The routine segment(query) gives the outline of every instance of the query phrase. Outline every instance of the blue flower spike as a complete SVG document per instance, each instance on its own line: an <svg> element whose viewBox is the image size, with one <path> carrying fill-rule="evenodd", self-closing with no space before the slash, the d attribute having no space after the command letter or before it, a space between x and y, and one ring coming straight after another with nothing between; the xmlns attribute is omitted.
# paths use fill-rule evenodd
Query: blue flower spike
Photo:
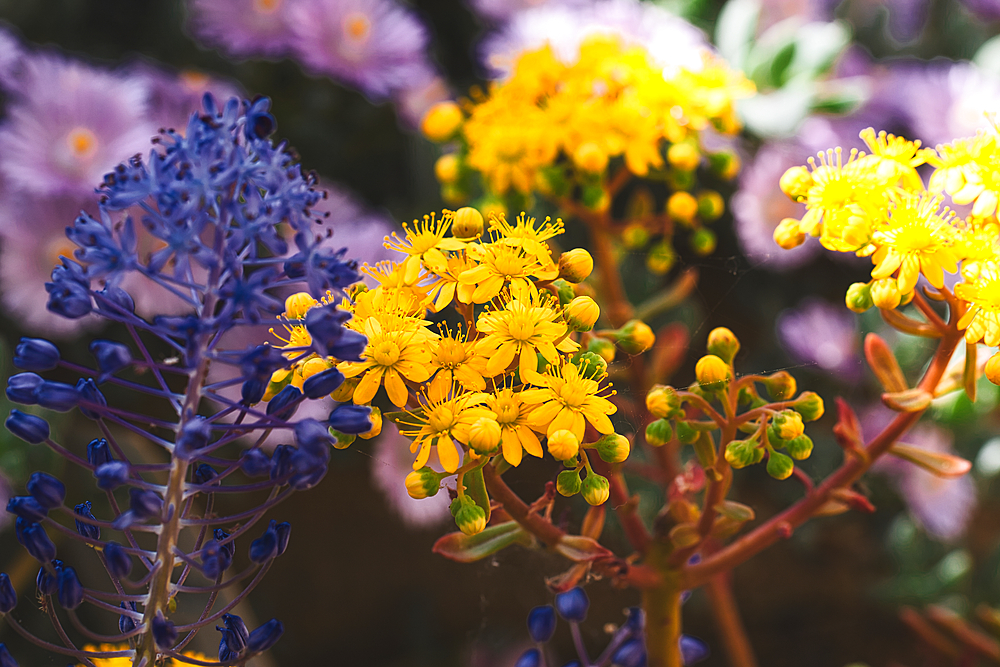
<svg viewBox="0 0 1000 667"><path fill-rule="evenodd" d="M556 595L555 600L555 607L561 617L570 622L582 622L586 617L589 606L589 600L585 591L580 587L575 587L569 591Z"/></svg>

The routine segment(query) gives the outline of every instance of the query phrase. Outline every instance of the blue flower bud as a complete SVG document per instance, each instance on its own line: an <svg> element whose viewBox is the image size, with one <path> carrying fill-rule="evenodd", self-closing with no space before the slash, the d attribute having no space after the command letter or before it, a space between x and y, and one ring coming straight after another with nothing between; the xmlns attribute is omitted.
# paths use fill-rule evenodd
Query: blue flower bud
<svg viewBox="0 0 1000 667"><path fill-rule="evenodd" d="M16 592L11 583L9 577L6 573L0 573L0 614L9 613L17 605L17 597Z"/></svg>
<svg viewBox="0 0 1000 667"><path fill-rule="evenodd" d="M516 661L514 667L540 667L541 663L541 654L538 648L533 648L525 651Z"/></svg>
<svg viewBox="0 0 1000 667"><path fill-rule="evenodd" d="M47 509L31 496L18 496L9 498L6 508L7 512L18 516L29 522L37 522L42 520L47 514Z"/></svg>
<svg viewBox="0 0 1000 667"><path fill-rule="evenodd" d="M277 555L279 556L285 553L290 538L291 526L289 522L283 522L276 525L275 529L277 536Z"/></svg>
<svg viewBox="0 0 1000 667"><path fill-rule="evenodd" d="M37 389L44 381L42 377L32 372L27 372L14 375L9 378L6 389L6 395L9 400L16 403L27 405L37 404L37 399L35 393Z"/></svg>
<svg viewBox="0 0 1000 667"><path fill-rule="evenodd" d="M131 573L133 565L132 558L119 543L113 541L107 543L104 548L104 556L109 571L113 577L120 579L126 577Z"/></svg>
<svg viewBox="0 0 1000 667"><path fill-rule="evenodd" d="M284 631L283 624L275 618L260 626L250 633L247 642L247 647L251 653L260 653L272 647L280 638Z"/></svg>
<svg viewBox="0 0 1000 667"><path fill-rule="evenodd" d="M5 421L5 427L14 435L31 444L38 444L46 440L49 436L49 427L47 422L42 418L13 409L8 417Z"/></svg>
<svg viewBox="0 0 1000 667"><path fill-rule="evenodd" d="M95 298L99 312L106 313L111 316L119 316L134 313L135 307L134 301L130 294L122 288L109 286L95 293Z"/></svg>
<svg viewBox="0 0 1000 667"><path fill-rule="evenodd" d="M302 391L307 398L314 399L321 398L331 393L339 387L344 381L345 377L338 369L334 367L313 375L304 381Z"/></svg>
<svg viewBox="0 0 1000 667"><path fill-rule="evenodd" d="M61 506L65 498L66 492L64 484L56 478L44 472L36 472L31 475L26 486L27 490L31 495L39 504L47 509L52 509Z"/></svg>
<svg viewBox="0 0 1000 667"><path fill-rule="evenodd" d="M40 372L55 369L60 359L60 354L55 345L47 340L35 338L21 338L15 350L13 362L16 367L29 371Z"/></svg>
<svg viewBox="0 0 1000 667"><path fill-rule="evenodd" d="M682 634L679 641L679 644L682 657L682 661L685 666L692 665L707 658L710 653L708 645L703 641L692 636Z"/></svg>
<svg viewBox="0 0 1000 667"><path fill-rule="evenodd" d="M80 399L80 394L74 386L58 382L44 381L35 389L35 397L39 405L60 412L65 412L70 410L78 404Z"/></svg>
<svg viewBox="0 0 1000 667"><path fill-rule="evenodd" d="M329 453L328 451L317 454L306 452L299 449L294 452L292 458L292 464L298 472L290 480L290 486L297 490L305 490L313 487L324 478L328 470Z"/></svg>
<svg viewBox="0 0 1000 667"><path fill-rule="evenodd" d="M645 615L643 611L640 607L632 607L628 609L628 615L624 627L634 636L641 637L644 630L645 620Z"/></svg>
<svg viewBox="0 0 1000 667"><path fill-rule="evenodd" d="M550 605L544 605L533 608L529 613L527 622L530 635L535 642L546 642L550 640L555 630L556 620L554 608Z"/></svg>
<svg viewBox="0 0 1000 667"><path fill-rule="evenodd" d="M82 271L76 263L63 258L63 265L55 267L52 273L52 282L45 282L45 288L49 295L47 306L48 310L69 319L78 319L90 313L93 307L89 290L89 285L80 281L80 275Z"/></svg>
<svg viewBox="0 0 1000 667"><path fill-rule="evenodd" d="M367 432L373 428L370 420L371 408L367 406L361 406L348 403L341 403L335 407L329 416L328 423L330 427L343 433L354 435Z"/></svg>
<svg viewBox="0 0 1000 667"><path fill-rule="evenodd" d="M271 459L260 448L255 448L244 452L240 460L240 466L242 471L249 477L258 477L268 475L271 468Z"/></svg>
<svg viewBox="0 0 1000 667"><path fill-rule="evenodd" d="M126 483L129 478L130 469L128 464L123 461L116 461L112 460L97 467L93 473L97 480L98 487L104 490L112 490Z"/></svg>
<svg viewBox="0 0 1000 667"><path fill-rule="evenodd" d="M139 521L154 518L159 519L163 504L161 497L154 491L135 488L130 488L130 509Z"/></svg>
<svg viewBox="0 0 1000 667"><path fill-rule="evenodd" d="M352 330L345 330L337 343L329 348L331 356L344 361L362 361L362 354L367 346L368 341L366 337L362 334Z"/></svg>
<svg viewBox="0 0 1000 667"><path fill-rule="evenodd" d="M107 440L101 438L90 441L87 447L87 460L93 466L98 467L114 460L109 448Z"/></svg>
<svg viewBox="0 0 1000 667"><path fill-rule="evenodd" d="M242 402L246 405L252 405L261 401L266 391L267 385L267 381L256 378L251 378L244 382L241 389L241 396Z"/></svg>
<svg viewBox="0 0 1000 667"><path fill-rule="evenodd" d="M163 615L162 611L157 611L156 615L153 619L151 625L151 629L156 646L162 648L172 648L178 637L178 632L175 627L174 623L166 619Z"/></svg>
<svg viewBox="0 0 1000 667"><path fill-rule="evenodd" d="M228 650L238 656L245 649L249 636L249 631L241 617L233 614L225 614L221 617L225 627L223 628L216 626L216 629L223 633L222 641L226 644Z"/></svg>
<svg viewBox="0 0 1000 667"><path fill-rule="evenodd" d="M203 417L197 416L185 423L181 430L175 446L175 455L182 459L189 459L199 450L207 446L211 435L211 424Z"/></svg>
<svg viewBox="0 0 1000 667"><path fill-rule="evenodd" d="M272 415L277 414L286 419L290 418L294 412L294 407L301 401L303 397L299 389L292 385L288 385L269 401L266 410L266 415Z"/></svg>
<svg viewBox="0 0 1000 667"><path fill-rule="evenodd" d="M59 574L58 579L58 600L61 606L67 609L75 609L83 602L83 587L73 567L65 566Z"/></svg>
<svg viewBox="0 0 1000 667"><path fill-rule="evenodd" d="M100 527L80 520L75 521L77 532L84 537L95 540L100 540ZM76 514L82 517L90 519L96 519L92 513L92 504L89 500L77 505L74 510Z"/></svg>
<svg viewBox="0 0 1000 667"><path fill-rule="evenodd" d="M127 614L122 614L119 618L119 627L120 633L125 634L132 632L137 627L134 618ZM120 607L124 610L136 611L136 607L134 602L129 602L127 607L125 602L121 602Z"/></svg>
<svg viewBox="0 0 1000 667"><path fill-rule="evenodd" d="M646 663L646 652L642 639L630 639L620 646L614 653L612 659L612 664L616 667L644 667Z"/></svg>
<svg viewBox="0 0 1000 667"><path fill-rule="evenodd" d="M19 667L18 663L16 662L4 643L0 643L0 667Z"/></svg>
<svg viewBox="0 0 1000 667"><path fill-rule="evenodd" d="M220 528L216 528L213 534L216 541L221 543L231 536L230 534ZM229 541L222 545L221 548L227 551L232 559L235 555L235 541Z"/></svg>
<svg viewBox="0 0 1000 667"><path fill-rule="evenodd" d="M90 344L89 349L96 359L98 368L103 375L111 375L131 364L133 359L129 347L121 343L100 339L95 339Z"/></svg>
<svg viewBox="0 0 1000 667"><path fill-rule="evenodd" d="M264 140L274 132L276 128L276 121L273 115L269 113L270 103L270 98L259 96L253 100L253 101L246 113L246 123L244 127L244 131L245 135L248 140Z"/></svg>
<svg viewBox="0 0 1000 667"><path fill-rule="evenodd" d="M232 556L229 551L225 548L216 540L209 540L198 554L202 564L201 570L208 579L217 579L224 571L228 569L232 562Z"/></svg>
<svg viewBox="0 0 1000 667"><path fill-rule="evenodd" d="M200 485L206 484L216 477L217 477L217 471L208 464L199 464L196 468L193 474L193 483Z"/></svg>
<svg viewBox="0 0 1000 667"><path fill-rule="evenodd" d="M107 400L92 378L81 379L76 383L76 389L80 396L81 403L89 403L92 407L89 408L84 405L80 405L80 410L83 415L90 419L96 420L102 417L102 413L92 408L95 407L99 410L107 405Z"/></svg>
<svg viewBox="0 0 1000 667"><path fill-rule="evenodd" d="M36 578L36 587L40 595L52 595L57 593L58 589L58 573L62 570L63 564L61 560L53 560L52 565L55 572L50 572L44 566L40 568Z"/></svg>
<svg viewBox="0 0 1000 667"><path fill-rule="evenodd" d="M264 563L277 555L277 533L275 529L275 522L272 520L270 525L260 538L253 541L251 545L249 554L250 560L256 563Z"/></svg>
<svg viewBox="0 0 1000 667"><path fill-rule="evenodd" d="M328 427L313 419L306 418L296 423L294 431L296 443L301 451L308 452L317 456L324 452L328 455L333 439L329 432Z"/></svg>
<svg viewBox="0 0 1000 667"><path fill-rule="evenodd" d="M589 607L589 600L583 588L579 587L575 587L569 591L556 595L555 600L555 607L559 614L567 621L582 622L586 617L587 611Z"/></svg>
<svg viewBox="0 0 1000 667"><path fill-rule="evenodd" d="M343 328L343 323L351 317L350 313L337 309L334 304L312 307L305 315L304 324L312 339L313 348L322 357L335 356L331 350L336 347L347 330ZM341 357L335 357L344 360L349 360Z"/></svg>
<svg viewBox="0 0 1000 667"><path fill-rule="evenodd" d="M21 534L22 539L21 543L35 559L43 563L47 563L55 559L56 549L54 545L42 526L37 523L30 523L25 526Z"/></svg>
<svg viewBox="0 0 1000 667"><path fill-rule="evenodd" d="M278 445L274 450L271 457L270 480L282 478L291 473L293 469L292 462L292 455L296 448L289 445Z"/></svg>

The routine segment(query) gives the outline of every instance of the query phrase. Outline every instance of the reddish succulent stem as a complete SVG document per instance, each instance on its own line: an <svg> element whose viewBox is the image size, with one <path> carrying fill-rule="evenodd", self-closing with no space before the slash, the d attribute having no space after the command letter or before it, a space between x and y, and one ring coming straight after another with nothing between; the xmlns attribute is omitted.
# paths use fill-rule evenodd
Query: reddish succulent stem
<svg viewBox="0 0 1000 667"><path fill-rule="evenodd" d="M562 530L536 513L531 512L529 506L509 488L492 465L485 465L483 469L484 480L491 497L502 505L505 511L526 530L550 547L556 546L563 538L565 534Z"/></svg>

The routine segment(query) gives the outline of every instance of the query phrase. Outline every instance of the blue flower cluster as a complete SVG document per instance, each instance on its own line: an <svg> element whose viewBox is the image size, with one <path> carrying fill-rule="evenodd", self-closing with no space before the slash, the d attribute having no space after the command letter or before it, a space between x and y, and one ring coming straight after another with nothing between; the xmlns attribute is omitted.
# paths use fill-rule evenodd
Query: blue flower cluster
<svg viewBox="0 0 1000 667"><path fill-rule="evenodd" d="M589 599L583 588L577 587L555 596L555 605L546 605L535 607L529 612L527 623L530 636L538 646L526 650L517 660L514 667L544 667L548 665L543 645L554 636L558 616L569 623L571 634L578 657L562 667L645 667L647 660L644 636L644 614L640 608L635 607L628 609L626 621L615 631L606 647L596 659L591 659L584 645L579 624L585 620L589 606ZM679 643L684 666L695 664L708 656L708 647L699 639L683 634Z"/></svg>
<svg viewBox="0 0 1000 667"><path fill-rule="evenodd" d="M335 432L361 433L371 429L366 409L339 405L325 422L294 417L301 402L331 393L344 379L335 371L313 381L306 392L258 409L269 375L314 353L358 361L366 340L342 326L349 315L329 305L314 309L305 323L314 342L311 347L276 350L267 344L231 347L230 341L258 337L250 327L282 312L281 294L307 286L316 298L335 293L358 279L356 266L314 233L310 210L321 196L314 176L303 174L284 144L275 146L269 138L276 126L266 98L220 106L206 95L203 113L193 115L183 134L166 131L145 161L137 156L107 175L100 189L100 215L78 217L66 234L77 247L74 259L62 258L47 286L50 310L70 318L95 315L116 323L129 342L93 340L94 369L63 360L56 346L44 339L21 339L13 363L24 371L9 378L5 394L16 403L64 412L75 409L95 423L91 436L55 441L45 418L30 411L12 410L4 425L27 443L43 444L94 475L98 495L69 502L63 482L41 471L30 478L26 495L10 499L6 510L16 516L16 538L41 565L36 581L37 591L61 641L57 645L35 637L9 614L19 601L8 575L0 573L0 613L14 630L38 645L90 664L89 659L130 657L135 665L152 665L165 658L191 663L182 651L200 629L215 626L221 634L218 662L194 662L203 665L240 664L274 644L284 630L274 619L251 631L231 610L246 597L289 543L291 524L273 521L261 532L252 532L267 512L295 491L316 485L326 473ZM128 286L151 280L176 307L173 314L140 318ZM71 537L91 547L72 564L49 534ZM104 396L126 392L144 395L142 413L116 407ZM66 627L93 642L120 645L120 651L88 651L76 645ZM85 569L106 572L108 583L104 589L84 586L76 571ZM215 509L218 493L248 502L246 509L228 514ZM100 614L118 616L118 635L104 635L90 628L107 626ZM81 377L75 384L46 379L42 374L58 369ZM295 251L291 254L278 226L294 231ZM1 667L17 665L5 646L0 644ZM287 441L266 451L261 446L272 433ZM239 588L217 607L219 592L232 585ZM245 538L251 542L241 553L236 544ZM142 248L142 237L154 239L152 247Z"/></svg>

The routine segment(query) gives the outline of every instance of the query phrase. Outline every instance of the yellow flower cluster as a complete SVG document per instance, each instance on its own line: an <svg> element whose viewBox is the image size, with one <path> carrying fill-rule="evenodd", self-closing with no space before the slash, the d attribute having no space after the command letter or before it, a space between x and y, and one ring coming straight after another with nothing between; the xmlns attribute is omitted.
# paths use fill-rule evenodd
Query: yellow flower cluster
<svg viewBox="0 0 1000 667"><path fill-rule="evenodd" d="M463 118L455 104L444 105L425 119L424 132L436 140L448 140L460 129L468 146L463 165L481 173L493 193L549 191L542 170L560 163L584 175L602 174L611 159L621 157L630 173L643 177L652 169L664 168L668 144L680 147L667 157L672 164L692 171L701 158L695 133L709 126L731 134L738 129L733 100L753 93L753 85L740 74L729 69L722 61L708 56L699 71L681 70L668 78L643 47L625 44L613 35L595 35L582 42L577 62L566 64L558 59L549 45L521 55L509 80L492 84L487 95L476 95ZM437 171L444 183L459 173L461 164L455 156L445 156Z"/></svg>
<svg viewBox="0 0 1000 667"><path fill-rule="evenodd" d="M133 663L132 657L123 657L109 658L89 658L90 663L98 667L131 667ZM100 645L87 645L83 647L85 651L102 652L109 652L126 651L132 648L127 644L102 644ZM199 661L207 662L211 659L204 654L197 652L185 651L181 655ZM188 663L167 657L162 664L166 667L179 667ZM77 667L84 667L80 663Z"/></svg>
<svg viewBox="0 0 1000 667"><path fill-rule="evenodd" d="M779 185L789 197L807 206L802 219L784 219L773 234L778 245L789 249L802 243L807 235L817 236L826 248L871 257L874 264L871 283L853 285L847 295L847 307L860 312L873 305L889 311L911 300L920 274L936 289L944 289L944 273L960 272L960 280L953 290L965 311L958 323L970 345L982 341L991 346L1000 345L1000 229L996 213L1000 198L1000 137L995 129L929 149L921 147L919 142L868 129L860 133L871 153L852 151L845 162L840 148L821 154L819 163L810 158L808 167L793 167L784 174ZM933 168L926 188L916 169L925 163ZM962 217L944 205L949 198L952 205L968 207L968 214Z"/></svg>

